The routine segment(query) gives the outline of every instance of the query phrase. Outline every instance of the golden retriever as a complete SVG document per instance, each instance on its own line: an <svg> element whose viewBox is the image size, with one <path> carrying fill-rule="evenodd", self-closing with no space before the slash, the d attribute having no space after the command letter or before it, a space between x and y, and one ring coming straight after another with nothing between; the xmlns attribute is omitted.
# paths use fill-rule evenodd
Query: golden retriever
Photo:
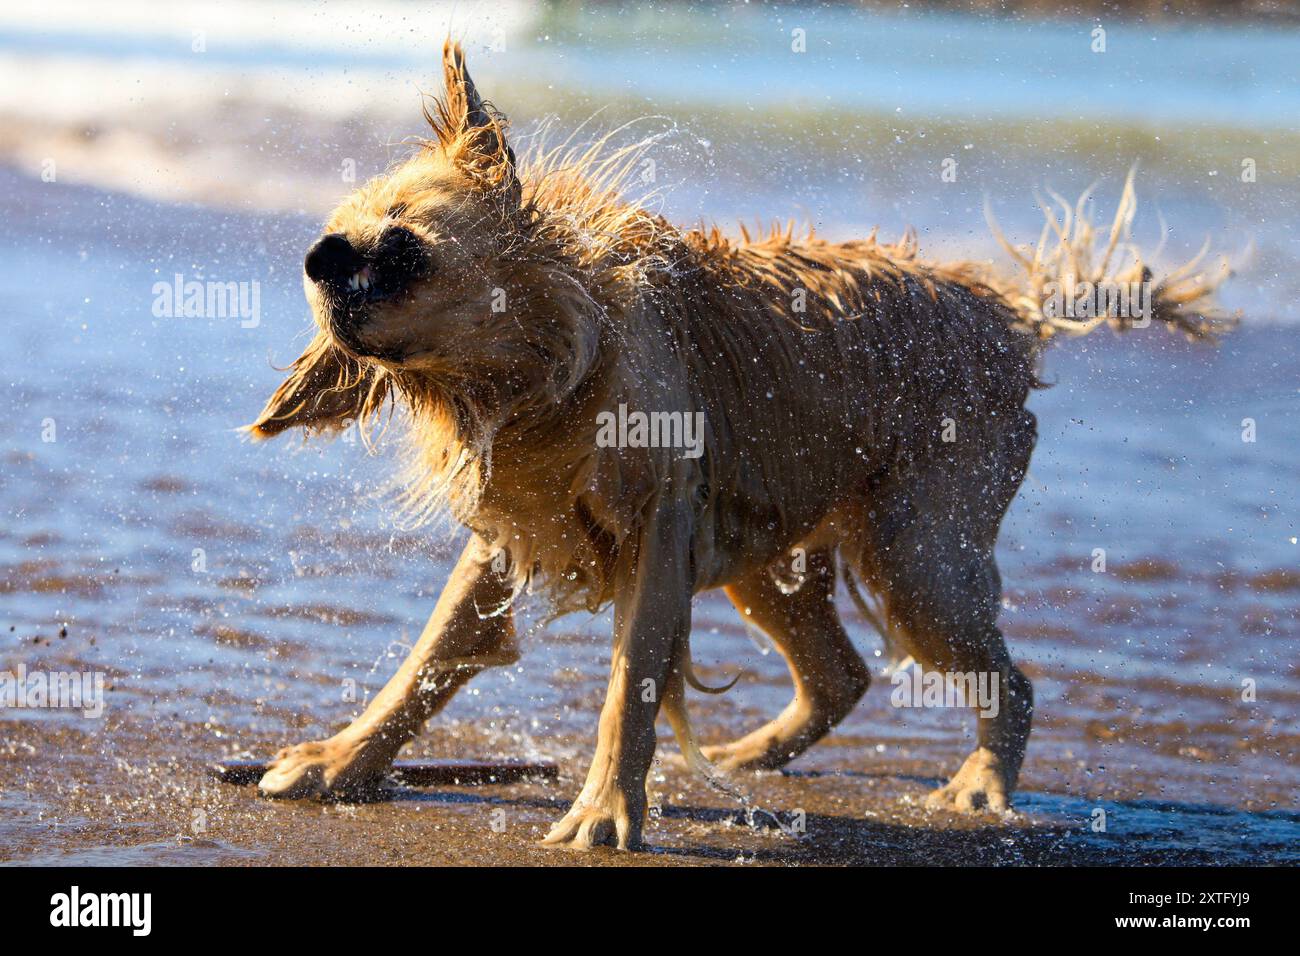
<svg viewBox="0 0 1300 956"><path fill-rule="evenodd" d="M1001 587L993 552L1001 520L1023 477L1035 442L1035 419L1025 408L1041 343L1055 333L1158 323L1206 337L1224 320L1204 306L1216 282L1186 269L1156 284L1141 320L1114 308L1071 318L1042 309L1052 282L1150 282L1151 275L1125 240L1133 206L1130 182L1100 262L1084 216L1020 259L1023 275L1012 281L976 264L925 264L909 239L890 247L874 238L835 244L784 230L733 241L714 229L678 229L617 188L639 156L635 148L555 149L516 161L503 117L476 92L458 43L444 49L446 97L424 113L434 133L408 160L345 199L306 256L304 286L320 329L250 430L259 439L296 427L329 431L367 420L393 402L405 408L413 461L403 485L407 507L424 516L446 507L473 532L414 651L358 720L331 738L282 749L259 786L273 796L345 794L374 785L406 742L477 670L516 660L510 603L529 580L545 584L557 610L614 606L613 654L594 758L581 793L544 842L575 847L640 845L661 703L689 762L729 769L779 767L813 744L849 712L868 687L869 675L831 601L840 567L877 597L880 628L926 670L994 675L997 698L978 718L978 746L931 803L960 810L1006 809L1024 756L1033 710L1031 684L1014 664L996 623ZM793 674L794 700L778 718L733 743L699 752L686 715L692 595L718 587L776 643Z"/></svg>

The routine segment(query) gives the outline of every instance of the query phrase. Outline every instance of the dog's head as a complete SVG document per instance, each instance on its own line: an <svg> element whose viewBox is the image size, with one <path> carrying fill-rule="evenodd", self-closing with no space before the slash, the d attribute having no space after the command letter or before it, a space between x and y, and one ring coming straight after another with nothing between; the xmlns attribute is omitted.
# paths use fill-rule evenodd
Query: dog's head
<svg viewBox="0 0 1300 956"><path fill-rule="evenodd" d="M506 141L505 119L482 99L467 71L461 46L450 42L444 48L445 97L424 113L434 133L407 161L358 189L335 210L304 258L304 287L320 331L250 431L255 438L265 438L294 426L330 429L371 412L391 390L417 380L458 383L537 378L538 372L518 367L538 357L537 332L522 324L516 290L538 284L523 282L520 249L529 225L513 151Z"/></svg>
<svg viewBox="0 0 1300 956"><path fill-rule="evenodd" d="M519 235L520 193L514 154L505 141L504 119L482 100L466 69L461 47L449 43L443 52L447 94L427 116L435 134L405 163L360 188L337 208L304 258L305 293L321 328L352 355L397 366L452 364L459 368L474 362L476 350L495 348L501 335L486 318L504 309L493 310L494 291L504 288L504 257Z"/></svg>

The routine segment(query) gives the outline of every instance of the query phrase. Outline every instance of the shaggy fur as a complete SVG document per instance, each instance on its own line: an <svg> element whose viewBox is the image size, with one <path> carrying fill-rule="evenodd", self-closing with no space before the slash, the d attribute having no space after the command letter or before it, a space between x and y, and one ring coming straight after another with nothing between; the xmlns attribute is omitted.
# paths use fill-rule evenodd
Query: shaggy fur
<svg viewBox="0 0 1300 956"><path fill-rule="evenodd" d="M1041 345L1053 335L1131 324L1118 314L1080 320L1046 318L1040 303L1052 281L1139 281L1152 275L1126 239L1135 207L1131 179L1100 255L1083 203L1050 220L1036 251L1010 250L1024 274L1010 279L978 264L926 264L912 240L830 243L788 228L736 241L714 230L682 230L619 193L639 148L561 147L515 161L504 120L475 90L457 45L444 55L447 97L426 114L434 134L407 162L357 191L333 214L324 232L345 238L377 289L397 283L383 250L396 229L416 238L422 257L383 298L305 279L319 331L250 431L262 439L296 426L325 432L374 418L390 401L406 409L412 460L402 485L406 508L419 520L446 508L474 534L413 656L357 723L330 740L283 750L261 787L272 795L336 794L372 782L458 685L483 666L514 659L510 603L530 580L543 587L558 611L615 604L615 647L595 759L583 793L548 842L639 844L657 709L661 702L689 760L707 772L685 713L691 595L717 586L774 639L789 662L797 693L786 713L745 739L706 752L726 769L779 766L822 736L866 690L868 671L845 634L831 602L838 567L853 571L875 598L877 610L858 600L887 637L928 669L996 672L1002 679L1000 714L979 720L980 746L934 802L960 809L1006 808L1033 714L1030 684L1012 664L995 623L1000 589L993 553L998 527L1027 467L1036 427L1025 407ZM599 447L597 416L620 406L647 412L704 413L704 454L693 460L674 447ZM1197 338L1226 325L1206 304L1216 282L1191 267L1155 285L1152 320Z"/></svg>

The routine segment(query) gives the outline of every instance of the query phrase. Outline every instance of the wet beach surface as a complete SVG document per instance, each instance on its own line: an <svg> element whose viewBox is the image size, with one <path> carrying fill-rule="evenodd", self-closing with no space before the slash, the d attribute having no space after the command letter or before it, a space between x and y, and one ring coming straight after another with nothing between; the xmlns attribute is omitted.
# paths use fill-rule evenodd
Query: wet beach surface
<svg viewBox="0 0 1300 956"><path fill-rule="evenodd" d="M274 803L204 777L212 759L267 756L286 743L326 736L349 720L392 672L429 613L458 545L451 529L398 530L382 489L393 464L390 445L371 457L359 442L245 444L233 430L256 413L305 325L295 254L316 229L306 217L222 215L76 187L58 189L3 171L7 271L0 280L11 350L6 372L16 413L0 424L0 488L9 518L0 532L0 670L104 673L106 706L100 719L54 709L0 711L0 846L8 863L1034 863L1285 863L1300 857L1295 716L1300 699L1300 573L1296 568L1297 350L1289 327L1251 324L1211 351L1154 331L1118 339L1106 333L1055 349L1045 371L1056 386L1032 397L1042 436L1030 475L1006 523L999 553L1006 591L1002 621L1012 649L1037 686L1037 718L1013 820L971 819L923 810L923 795L955 770L973 742L973 719L958 710L893 708L875 637L844 599L840 603L859 648L875 662L876 683L853 714L785 773L742 778L751 812L675 767L665 727L648 855L559 855L533 846L581 787L608 664L608 619L566 618L539 631L526 614L520 663L476 678L404 756L549 759L562 767L559 783L396 790L387 801L358 805ZM735 691L690 703L705 741L731 739L775 715L791 693L784 667L718 595L698 599L692 645L706 681L746 671ZM192 269L197 248L213 274L262 276L262 320L155 318L152 283ZM1107 572L1093 572L1094 548L1107 549ZM1244 417L1256 420L1257 441L1241 441Z"/></svg>
<svg viewBox="0 0 1300 956"><path fill-rule="evenodd" d="M560 781L495 787L402 788L368 804L273 803L204 775L212 760L259 758L343 727L394 671L427 619L460 544L454 528L398 528L388 493L399 425L372 456L358 440L249 446L234 429L253 418L307 338L300 261L324 214L352 184L380 171L419 130L417 89L432 89L435 57L411 38L446 35L446 25L408 19L409 5L379 4L360 33L340 9L278 1L241 7L208 27L208 51L191 54L191 21L152 5L116 4L83 28L33 27L0 12L0 314L9 413L0 420L0 672L102 674L104 712L0 707L0 863L231 864L1293 864L1300 860L1300 385L1297 107L1298 34L1272 27L1108 25L1112 53L1100 72L1086 42L1093 21L1039 24L953 17L850 17L836 7L797 11L811 41L807 61L787 56L792 13L780 8L661 17L573 14L539 20L527 3L463 13L475 76L525 140L553 110L553 138L640 120L630 136L666 131L654 149L656 202L676 222L800 218L833 240L917 227L923 256L998 258L982 213L986 199L1013 240L1038 238L1037 189L1073 196L1100 178L1099 211L1110 211L1124 171L1140 157L1138 237L1151 248L1169 226L1161 264L1184 262L1206 238L1230 253L1255 244L1223 298L1247 319L1218 349L1193 346L1157 330L1062 343L1047 355L1036 457L999 540L1007 642L1036 687L1036 721L1010 820L925 811L923 796L953 773L974 744L974 719L963 710L893 707L878 640L842 594L839 608L876 681L852 715L784 773L739 777L747 807L679 769L664 726L647 854L565 853L535 846L581 788L608 668L609 615L537 625L537 602L523 606L520 662L476 677L403 757L555 760ZM689 700L703 741L729 741L777 715L792 693L783 663L720 596L697 599L692 644L699 674L713 685L745 672L731 693ZM175 278L258 283L257 319L158 316L155 285ZM500 24L509 41L500 55L482 41ZM939 184L943 158L959 160L958 181ZM1241 179L1242 157L1258 164L1258 179Z"/></svg>

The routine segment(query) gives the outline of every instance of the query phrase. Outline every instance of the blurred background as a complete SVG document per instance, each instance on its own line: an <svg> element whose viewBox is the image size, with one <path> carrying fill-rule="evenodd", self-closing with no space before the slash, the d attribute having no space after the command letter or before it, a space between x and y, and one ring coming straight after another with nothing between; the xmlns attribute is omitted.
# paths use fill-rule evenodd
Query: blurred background
<svg viewBox="0 0 1300 956"><path fill-rule="evenodd" d="M917 228L923 256L998 259L984 204L1016 242L1037 240L1046 189L1072 197L1095 182L1099 216L1111 211L1127 169L1139 164L1137 238L1165 265L1181 264L1207 241L1238 264L1222 298L1245 322L1219 349L1193 347L1157 329L1119 339L1106 332L1052 350L1044 375L1057 386L1033 396L1041 445L1001 540L1005 632L1039 691L1038 718L1022 781L1022 808L1086 842L1092 807L1111 807L1114 829L1182 862L1295 858L1300 652L1297 479L1300 288L1300 16L1294 3L595 4L498 2L54 2L0 7L0 325L9 413L0 425L0 666L107 672L109 708L100 722L59 711L0 711L0 842L31 861L171 859L175 811L194 799L204 758L259 755L339 727L382 685L427 617L456 548L454 529L395 529L384 483L392 471L391 447L371 455L353 438L304 446L294 436L254 449L238 437L307 339L300 259L335 202L406 152L423 130L420 94L439 93L442 40L461 37L479 89L512 119L516 147L623 128L620 138L664 134L650 154L655 205L679 223L798 219L833 240ZM543 756L582 772L607 669L607 621L569 619L528 637L519 666L478 677L417 746L435 756ZM884 679L837 732L796 766L869 775L895 812L953 769L971 744L974 723L962 712L891 709ZM717 596L698 600L694 648L711 683L742 665L750 676L725 697L692 702L707 741L750 729L782 708L790 692L782 663ZM154 284L175 278L257 284L257 320L157 315ZM213 835L203 858L222 860L260 847L232 832ZM879 668L876 638L844 602L854 639ZM987 851L1015 856L1032 837L1009 836ZM74 817L113 825L59 828Z"/></svg>
<svg viewBox="0 0 1300 956"><path fill-rule="evenodd" d="M1300 85L1297 81L1297 6L1292 3L1112 3L714 4L334 2L58 2L0 12L0 158L34 175L55 159L60 180L225 209L324 213L350 185L382 170L422 128L418 96L440 91L440 43L448 34L464 39L479 86L511 117L522 140L548 117L558 137L583 124L596 131L635 122L637 131L674 130L656 158L655 180L669 213L685 220L798 216L837 236L879 223L887 234L915 225L937 255L989 253L981 206L987 196L1008 225L1037 231L1036 189L1053 188L1071 197L1097 179L1112 189L1133 162L1141 163L1148 235L1159 236L1159 212L1172 227L1170 255L1197 249L1208 234L1235 248L1254 240L1257 266L1270 287L1235 285L1231 294L1269 316L1295 316L1300 279L1289 265L1296 250L1286 217L1300 172ZM955 182L939 181L946 159L957 162Z"/></svg>

